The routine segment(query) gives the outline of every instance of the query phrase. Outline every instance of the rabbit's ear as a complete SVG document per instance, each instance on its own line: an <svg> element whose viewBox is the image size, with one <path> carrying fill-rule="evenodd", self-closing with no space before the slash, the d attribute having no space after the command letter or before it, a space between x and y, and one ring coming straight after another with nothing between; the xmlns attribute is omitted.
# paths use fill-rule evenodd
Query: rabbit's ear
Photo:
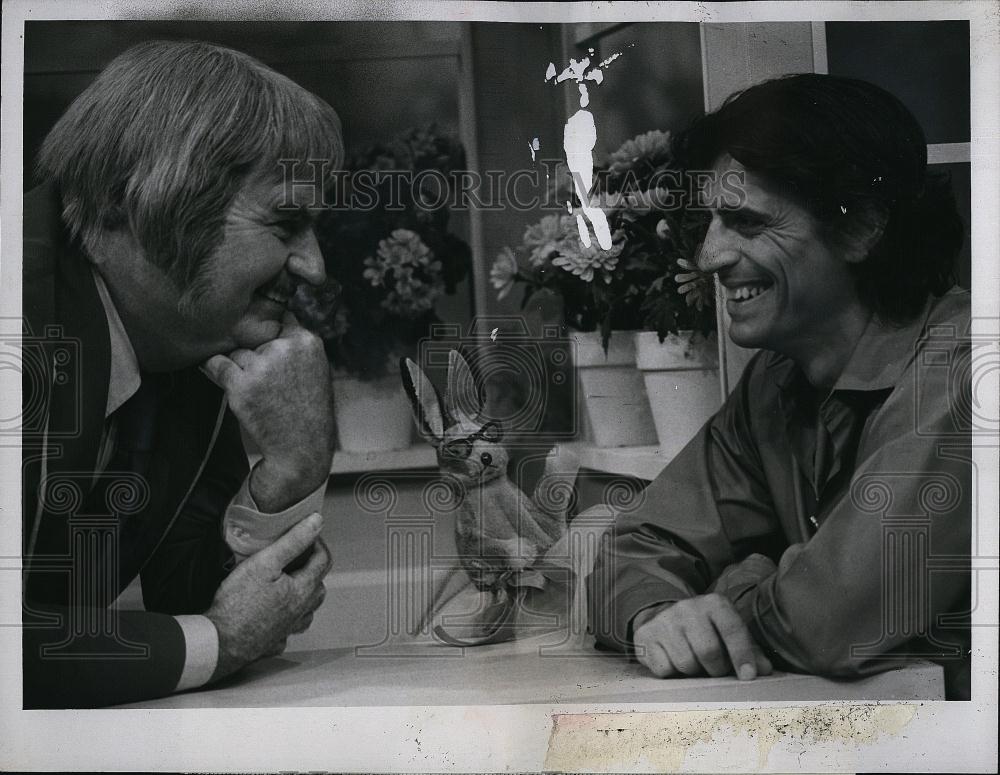
<svg viewBox="0 0 1000 775"><path fill-rule="evenodd" d="M411 403L413 413L418 429L428 442L434 445L439 444L444 436L445 424L440 399L432 383L415 363L407 358L401 358L400 369L404 389Z"/></svg>
<svg viewBox="0 0 1000 775"><path fill-rule="evenodd" d="M480 413L481 404L471 370L463 357L455 349L449 352L449 363L445 407L450 417L457 422L464 424L472 424Z"/></svg>

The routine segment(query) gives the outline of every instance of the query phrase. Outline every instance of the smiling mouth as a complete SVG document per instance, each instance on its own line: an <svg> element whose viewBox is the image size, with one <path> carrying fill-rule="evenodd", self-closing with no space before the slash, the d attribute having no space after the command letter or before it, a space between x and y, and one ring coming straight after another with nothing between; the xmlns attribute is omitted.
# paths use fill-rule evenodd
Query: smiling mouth
<svg viewBox="0 0 1000 775"><path fill-rule="evenodd" d="M290 297L282 295L274 291L268 291L259 290L255 293L259 297L282 307L286 307Z"/></svg>
<svg viewBox="0 0 1000 775"><path fill-rule="evenodd" d="M744 304L753 300L770 290L773 284L767 281L763 281L758 283L741 285L737 287L725 287L725 294L727 302L732 302L737 305Z"/></svg>

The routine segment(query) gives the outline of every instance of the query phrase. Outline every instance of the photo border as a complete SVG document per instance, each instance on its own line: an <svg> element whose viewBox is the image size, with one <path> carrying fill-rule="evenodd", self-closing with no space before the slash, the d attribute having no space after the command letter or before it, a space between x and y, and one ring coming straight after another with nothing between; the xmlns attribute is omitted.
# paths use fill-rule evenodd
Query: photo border
<svg viewBox="0 0 1000 775"><path fill-rule="evenodd" d="M671 729L696 710L748 709L766 723L789 707L826 708L849 723L851 710L872 703L746 703L368 707L254 709L21 711L20 634L16 627L0 627L0 768L15 770L98 770L103 769L233 771L536 771L544 768L555 716L578 715L581 723L595 713L654 713L662 729ZM521 22L646 21L745 22L969 19L971 23L971 170L975 218L972 227L972 314L987 336L995 336L1000 294L996 257L1000 243L997 124L1000 16L991 2L616 3L471 3L425 2L292 2L162 3L11 0L3 4L3 146L0 164L0 296L5 319L21 315L21 108L23 96L24 21L45 19L372 20L516 21ZM848 724L839 738L812 741L789 734L776 740L763 767L772 771L805 770L990 771L996 768L997 688L997 627L973 626L973 701L965 702L880 703L876 706L908 705L914 712L901 731L863 740L852 737ZM0 621L16 621L20 614L20 519L20 461L17 447L0 447L0 569L9 571L0 587ZM685 770L755 770L759 764L751 729L732 723L727 731L689 742L679 765ZM996 438L975 447L974 460L979 472L995 472L979 484L976 561L985 569L997 567L997 472L1000 468ZM618 771L646 771L660 763L665 739L648 738L645 748L622 748ZM973 619L981 624L997 611L997 585L988 583ZM0 390L2 417L20 412L20 381L15 389Z"/></svg>

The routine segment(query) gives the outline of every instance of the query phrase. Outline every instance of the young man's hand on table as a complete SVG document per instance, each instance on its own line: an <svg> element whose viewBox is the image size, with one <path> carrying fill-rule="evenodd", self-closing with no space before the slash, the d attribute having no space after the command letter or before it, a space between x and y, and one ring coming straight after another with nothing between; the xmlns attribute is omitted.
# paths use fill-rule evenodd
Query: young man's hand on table
<svg viewBox="0 0 1000 775"><path fill-rule="evenodd" d="M633 620L633 641L638 660L656 676L662 678L679 676L690 677L707 675L715 677L735 673L742 681L772 673L772 664L762 652L728 598L712 593L648 608L639 612Z"/></svg>

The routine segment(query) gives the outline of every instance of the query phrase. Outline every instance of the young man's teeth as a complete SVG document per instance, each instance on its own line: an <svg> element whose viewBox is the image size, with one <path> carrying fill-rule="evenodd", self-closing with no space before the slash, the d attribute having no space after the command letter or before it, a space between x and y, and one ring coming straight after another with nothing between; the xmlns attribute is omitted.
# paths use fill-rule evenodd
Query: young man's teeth
<svg viewBox="0 0 1000 775"><path fill-rule="evenodd" d="M767 289L763 286L742 286L735 289L730 289L729 294L730 299L741 301L755 297Z"/></svg>

